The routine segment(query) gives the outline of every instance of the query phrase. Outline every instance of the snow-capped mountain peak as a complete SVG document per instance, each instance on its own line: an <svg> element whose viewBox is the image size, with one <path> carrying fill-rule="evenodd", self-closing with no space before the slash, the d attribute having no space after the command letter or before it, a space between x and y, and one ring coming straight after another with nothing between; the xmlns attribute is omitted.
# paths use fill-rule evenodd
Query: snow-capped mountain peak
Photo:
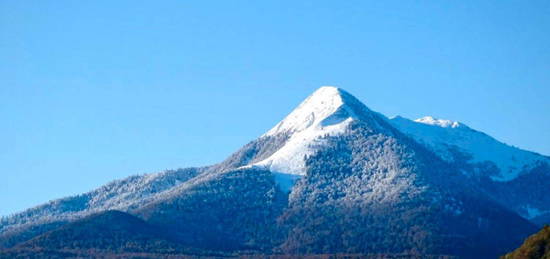
<svg viewBox="0 0 550 259"><path fill-rule="evenodd" d="M247 247L247 253L283 252L310 251L317 253L373 253L393 251L415 251L440 254L445 251L470 258L482 251L489 251L478 258L495 257L533 230L534 226L518 215L540 223L547 223L550 218L548 191L550 180L550 158L509 146L458 122L425 117L414 121L398 116L390 119L368 108L349 93L336 87L321 87L305 100L283 120L265 134L242 147L221 163L201 168L191 168L133 177L116 181L90 192L53 201L8 217L0 218L0 246L30 249L52 249L51 244L66 250L72 244L91 244L89 240L106 240L106 235L85 236L86 242L74 243L73 234L114 223L118 224L121 220L81 224L82 217L88 223L92 213L119 210L133 214L121 217L122 222L135 216L156 227L150 232L177 236L185 252L214 253L221 248L223 254L231 255ZM117 251L135 239L123 239L112 247ZM231 215L235 220L219 222L224 215ZM482 240L473 245L462 241ZM51 232L58 233L53 244ZM177 251L163 246L161 251ZM419 243L418 228L423 231Z"/></svg>
<svg viewBox="0 0 550 259"><path fill-rule="evenodd" d="M355 117L353 110L346 106L342 90L336 87L330 86L323 86L317 90L307 98L294 110L284 119L273 128L267 132L264 136L272 136L280 134L288 134L289 138L283 147L269 157L253 165L267 168L272 172L296 175L301 175L305 174L305 165L304 156L313 154L313 150L312 146L323 136L341 134Z"/></svg>
<svg viewBox="0 0 550 259"><path fill-rule="evenodd" d="M272 172L296 175L305 175L305 165L304 156L311 155L314 151L314 147L321 145L325 136L334 136L344 133L350 123L355 120L359 119L371 121L373 128L381 128L373 117L377 116L358 100L350 94L339 88L331 86L323 86L317 90L307 98L294 110L285 118L273 128L263 135L263 137L284 134L288 135L288 139L284 145L269 157L259 162L253 164L253 166L260 166L268 168Z"/></svg>
<svg viewBox="0 0 550 259"><path fill-rule="evenodd" d="M431 116L426 116L415 120L413 121L417 122L422 123L430 125L439 126L445 128L455 128L459 127L464 125L456 121L442 119L438 119Z"/></svg>
<svg viewBox="0 0 550 259"><path fill-rule="evenodd" d="M332 86L322 86L307 98L294 110L284 119L264 135L275 135L281 133L294 133L303 131L309 128L321 128L326 125L325 120L337 111L344 103L341 90L339 88Z"/></svg>

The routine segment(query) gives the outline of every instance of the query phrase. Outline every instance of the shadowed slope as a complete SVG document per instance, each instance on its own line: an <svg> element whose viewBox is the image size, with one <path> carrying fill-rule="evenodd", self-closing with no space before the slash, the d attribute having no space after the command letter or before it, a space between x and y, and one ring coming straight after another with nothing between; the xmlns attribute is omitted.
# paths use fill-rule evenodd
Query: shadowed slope
<svg viewBox="0 0 550 259"><path fill-rule="evenodd" d="M43 253L45 257L50 257L80 256L89 257L131 254L137 255L142 254L156 255L155 257L163 255L180 255L191 254L195 255L206 254L203 250L187 248L177 242L166 229L155 227L136 217L123 212L110 210L87 217L43 234L3 252L0 256L33 254L34 253Z"/></svg>

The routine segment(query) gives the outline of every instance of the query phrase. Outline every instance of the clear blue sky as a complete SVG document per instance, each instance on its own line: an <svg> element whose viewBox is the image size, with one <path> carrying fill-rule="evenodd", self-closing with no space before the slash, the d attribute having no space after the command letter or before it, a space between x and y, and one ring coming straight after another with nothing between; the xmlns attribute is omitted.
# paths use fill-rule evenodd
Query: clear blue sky
<svg viewBox="0 0 550 259"><path fill-rule="evenodd" d="M390 116L399 114L412 119L426 115L460 121L512 145L550 155L550 1L268 1L114 1L6 1L0 4L0 216L53 199L90 190L112 180L135 174L180 167L207 165L219 161L278 122L304 98L321 85L337 85L354 94L372 109Z"/></svg>

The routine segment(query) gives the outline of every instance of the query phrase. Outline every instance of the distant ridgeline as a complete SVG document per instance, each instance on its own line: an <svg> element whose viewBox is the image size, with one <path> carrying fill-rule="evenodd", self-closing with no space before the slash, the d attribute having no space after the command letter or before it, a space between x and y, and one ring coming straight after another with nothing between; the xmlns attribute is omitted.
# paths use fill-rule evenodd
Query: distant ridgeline
<svg viewBox="0 0 550 259"><path fill-rule="evenodd" d="M249 143L220 163L208 167L172 170L151 174L133 176L112 182L90 192L53 201L1 219L0 224L0 257L107 257L115 254L122 257L210 256L313 255L358 255L375 258L404 258L408 257L437 258L496 258L517 248L524 239L550 220L550 158L506 145L481 132L471 129L462 123L425 117L417 120L409 120L401 117L389 118L371 110L350 94L336 87L322 87L310 96L283 120L265 134Z"/></svg>

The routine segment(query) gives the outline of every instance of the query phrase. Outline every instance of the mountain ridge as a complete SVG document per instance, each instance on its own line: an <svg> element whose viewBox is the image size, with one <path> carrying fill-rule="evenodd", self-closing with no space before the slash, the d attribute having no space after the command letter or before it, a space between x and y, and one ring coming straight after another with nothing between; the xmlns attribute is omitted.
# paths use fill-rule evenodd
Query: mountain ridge
<svg viewBox="0 0 550 259"><path fill-rule="evenodd" d="M499 175L492 176L493 180L504 181L512 180L519 175L524 166L537 161L541 161L550 162L550 157L539 154L534 152L522 150L516 147L510 146L499 141L482 132L473 129L461 123L447 120L426 119L425 117L413 121L400 116L396 116L390 119L393 125L419 142L424 144L448 160L452 159L445 146L457 147L463 152L469 153L476 162L490 161L494 163L501 172ZM440 123L446 125L441 127Z"/></svg>
<svg viewBox="0 0 550 259"><path fill-rule="evenodd" d="M186 247L227 251L254 250L264 253L397 253L446 254L470 257L501 255L504 249L517 246L521 240L535 228L526 215L537 209L543 217L550 206L550 199L544 197L545 179L550 179L550 170L543 164L508 181L497 181L490 177L497 173L491 161L485 163L471 162L467 153L451 148L447 151L463 160L447 160L445 154L429 145L408 128L370 109L349 93L336 87L322 87L307 98L283 120L265 134L247 144L220 163L202 168L182 169L147 175L131 177L108 184L91 192L54 201L0 220L0 245L10 247L97 212L118 209L137 217L156 227L172 226L173 235ZM400 120L423 129L463 130L468 128L460 123L427 118L420 122ZM535 185L528 194L525 185ZM503 226L515 226L511 229L499 229Z"/></svg>

